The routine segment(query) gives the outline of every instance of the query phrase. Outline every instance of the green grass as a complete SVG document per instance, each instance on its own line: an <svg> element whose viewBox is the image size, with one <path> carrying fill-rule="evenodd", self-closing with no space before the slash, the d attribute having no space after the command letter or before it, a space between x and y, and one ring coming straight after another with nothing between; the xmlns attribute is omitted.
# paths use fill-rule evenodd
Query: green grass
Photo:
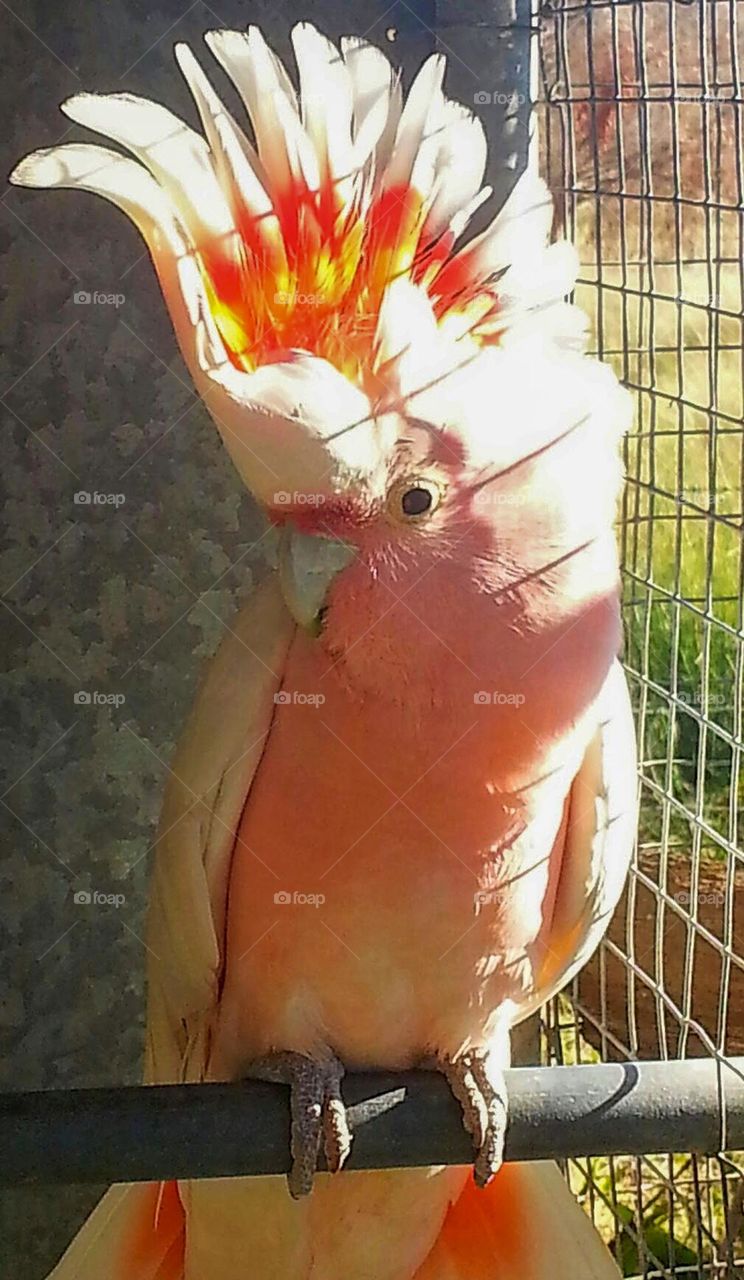
<svg viewBox="0 0 744 1280"><path fill-rule="evenodd" d="M744 809L744 778L732 778L733 752L724 735L741 737L741 686L736 679L741 650L743 560L741 515L742 501L744 391L740 271L733 262L711 270L705 265L602 265L601 278L589 254L591 226L585 223L583 280L576 297L591 317L600 348L632 391L636 402L635 426L626 443L627 487L620 537L625 575L625 653L640 727L640 750L646 774L669 792L693 817L687 822L673 811L670 834L676 846L689 849L697 814L725 841L733 840L735 812ZM644 789L640 836L644 843L659 843L664 803ZM726 856L716 840L703 832L701 846L708 857Z"/></svg>
<svg viewBox="0 0 744 1280"><path fill-rule="evenodd" d="M714 245L704 213L698 225L684 228L682 256L703 260L679 267L667 263L677 255L673 212L663 209L664 226L633 230L621 248L618 227L603 211L603 266L597 271L594 210L583 209L575 237L584 263L577 299L590 316L599 351L635 395L635 422L626 444L627 490L618 531L624 572L625 660L637 716L642 775L677 803L642 786L639 837L641 845L714 860L726 859L725 844L740 844L744 816L744 778L735 776L735 755L726 737L742 740L742 644L744 419L743 304L738 262L741 252L735 222ZM642 1158L590 1158L569 1163L569 1181L616 1257L624 1275L699 1274L698 1267L713 1263L726 1223L721 1166L686 1154L647 1155ZM559 1061L598 1061L598 1055L577 1031L569 1003L561 997L558 1020L575 1029L560 1032ZM711 269L705 263L726 257L734 261Z"/></svg>

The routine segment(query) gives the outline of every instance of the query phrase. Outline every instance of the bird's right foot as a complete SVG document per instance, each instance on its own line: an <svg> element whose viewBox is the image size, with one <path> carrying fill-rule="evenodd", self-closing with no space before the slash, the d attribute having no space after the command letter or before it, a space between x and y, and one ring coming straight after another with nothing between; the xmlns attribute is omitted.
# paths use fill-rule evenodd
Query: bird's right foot
<svg viewBox="0 0 744 1280"><path fill-rule="evenodd" d="M322 1142L329 1172L337 1172L348 1156L352 1140L340 1088L345 1069L336 1058L316 1060L295 1052L275 1052L249 1064L246 1074L249 1078L288 1084L290 1089L291 1126L290 1147L292 1164L288 1176L288 1188L293 1198L297 1199L311 1192Z"/></svg>

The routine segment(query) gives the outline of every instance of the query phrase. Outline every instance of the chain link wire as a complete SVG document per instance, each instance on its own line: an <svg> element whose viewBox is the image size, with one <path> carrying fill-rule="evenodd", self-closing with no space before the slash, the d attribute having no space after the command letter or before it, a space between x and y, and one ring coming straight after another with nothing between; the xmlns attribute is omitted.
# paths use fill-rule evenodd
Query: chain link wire
<svg viewBox="0 0 744 1280"><path fill-rule="evenodd" d="M743 401L744 203L742 79L744 0L552 0L540 8L540 162L555 196L557 223L578 246L583 266L576 298L590 315L598 354L612 363L636 401L636 424L626 443L627 483L620 527L625 603L625 661L638 727L640 814L635 860L625 897L599 953L568 994L544 1012L542 1058L550 1062L713 1055L725 1066L725 1055L744 1053L744 786L742 768L744 697ZM744 1276L744 1152L714 1159L686 1155L578 1161L567 1174L612 1248L625 1276Z"/></svg>

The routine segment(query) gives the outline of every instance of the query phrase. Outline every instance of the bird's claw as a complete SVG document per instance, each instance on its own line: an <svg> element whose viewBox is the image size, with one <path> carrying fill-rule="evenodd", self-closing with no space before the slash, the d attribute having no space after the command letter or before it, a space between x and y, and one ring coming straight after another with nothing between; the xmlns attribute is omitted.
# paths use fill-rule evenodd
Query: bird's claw
<svg viewBox="0 0 744 1280"><path fill-rule="evenodd" d="M474 1176L477 1185L484 1188L498 1171L503 1161L504 1142L508 1115L508 1104L503 1070L495 1064L494 1055L483 1049L471 1049L452 1059L439 1054L435 1064L445 1077L455 1098L461 1106L465 1128L471 1135L475 1149Z"/></svg>
<svg viewBox="0 0 744 1280"><path fill-rule="evenodd" d="M344 1068L335 1057L318 1061L295 1052L276 1052L250 1063L246 1074L252 1078L288 1084L290 1088L291 1132L290 1142L291 1166L288 1176L288 1188L293 1198L297 1199L311 1192L322 1143L329 1172L336 1172L342 1167L349 1153L352 1140L340 1088Z"/></svg>

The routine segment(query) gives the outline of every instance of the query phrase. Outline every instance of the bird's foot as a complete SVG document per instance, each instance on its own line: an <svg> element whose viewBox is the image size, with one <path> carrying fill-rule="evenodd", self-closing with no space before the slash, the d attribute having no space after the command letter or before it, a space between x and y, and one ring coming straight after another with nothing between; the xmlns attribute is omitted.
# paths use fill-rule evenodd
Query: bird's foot
<svg viewBox="0 0 744 1280"><path fill-rule="evenodd" d="M345 1069L337 1059L331 1058L318 1061L296 1052L275 1052L249 1064L246 1074L251 1078L290 1085L291 1133L290 1143L291 1167L288 1176L288 1188L293 1198L297 1199L311 1192L322 1142L329 1172L335 1172L341 1168L348 1156L352 1140L340 1088Z"/></svg>
<svg viewBox="0 0 744 1280"><path fill-rule="evenodd" d="M503 1072L493 1053L486 1049L470 1049L453 1059L441 1054L436 1057L435 1066L445 1077L455 1098L461 1106L465 1128L471 1135L475 1149L474 1176L477 1185L484 1188L501 1167L508 1114L508 1102Z"/></svg>

